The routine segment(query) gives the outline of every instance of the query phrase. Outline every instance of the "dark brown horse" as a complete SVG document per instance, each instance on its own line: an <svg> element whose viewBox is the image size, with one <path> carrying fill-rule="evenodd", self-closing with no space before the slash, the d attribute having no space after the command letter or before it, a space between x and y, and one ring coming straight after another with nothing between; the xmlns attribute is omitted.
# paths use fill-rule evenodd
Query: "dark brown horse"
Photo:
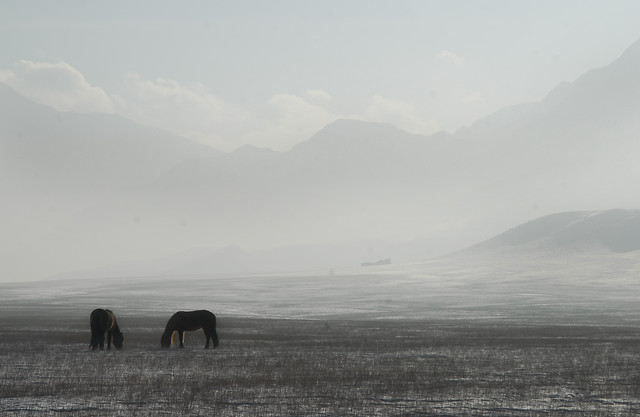
<svg viewBox="0 0 640 417"><path fill-rule="evenodd" d="M172 315L167 324L164 332L161 338L161 344L162 348L169 348L173 342L173 335L177 330L179 337L179 347L184 348L184 331L194 331L202 328L206 337L206 342L205 349L209 348L209 344L210 338L213 342L213 348L217 347L219 343L218 336L216 330L216 318L214 314L206 310L198 310L189 312L179 311Z"/></svg>
<svg viewBox="0 0 640 417"><path fill-rule="evenodd" d="M100 350L104 350L105 331L107 334L107 349L111 350L111 342L113 337L113 343L116 349L121 349L123 344L123 334L120 330L114 314L113 312L107 309L99 309L92 310L90 316L91 338L90 347L93 351L99 346Z"/></svg>

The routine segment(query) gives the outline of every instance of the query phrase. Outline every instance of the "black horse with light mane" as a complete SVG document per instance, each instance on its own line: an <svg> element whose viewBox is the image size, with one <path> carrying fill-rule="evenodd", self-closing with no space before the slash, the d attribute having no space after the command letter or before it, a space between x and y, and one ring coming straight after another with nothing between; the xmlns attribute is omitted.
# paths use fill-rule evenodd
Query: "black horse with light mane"
<svg viewBox="0 0 640 417"><path fill-rule="evenodd" d="M104 350L105 331L107 334L107 349L111 350L111 342L113 337L113 343L116 349L121 349L123 344L124 339L123 334L120 330L117 321L113 312L107 309L98 308L92 311L90 315L91 338L90 347L93 351L99 346L100 350Z"/></svg>
<svg viewBox="0 0 640 417"><path fill-rule="evenodd" d="M177 330L179 337L179 347L184 348L184 331L194 331L199 329L203 329L206 339L205 349L209 348L209 344L210 338L213 342L213 348L217 347L219 343L218 336L216 330L216 318L214 314L206 310L188 311L179 311L172 315L167 324L164 332L161 338L161 348L169 348L173 343L173 335Z"/></svg>

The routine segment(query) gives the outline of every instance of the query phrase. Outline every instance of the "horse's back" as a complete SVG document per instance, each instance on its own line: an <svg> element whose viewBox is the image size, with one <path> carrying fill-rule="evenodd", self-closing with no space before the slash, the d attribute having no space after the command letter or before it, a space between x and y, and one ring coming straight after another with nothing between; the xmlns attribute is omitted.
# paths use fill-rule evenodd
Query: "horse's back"
<svg viewBox="0 0 640 417"><path fill-rule="evenodd" d="M197 310L195 311L179 311L174 314L172 318L176 325L188 330L194 330L200 328L215 326L215 321L216 319L214 314L207 310Z"/></svg>
<svg viewBox="0 0 640 417"><path fill-rule="evenodd" d="M107 313L104 309L98 308L93 310L90 314L90 322L91 326L99 324L106 315Z"/></svg>
<svg viewBox="0 0 640 417"><path fill-rule="evenodd" d="M90 324L93 329L107 331L114 327L115 323L115 315L111 311L107 309L97 308L92 311L90 315Z"/></svg>
<svg viewBox="0 0 640 417"><path fill-rule="evenodd" d="M208 319L215 319L215 315L211 312L207 310L197 310L192 313L194 313L198 314L200 317Z"/></svg>
<svg viewBox="0 0 640 417"><path fill-rule="evenodd" d="M199 310L191 312L193 313L193 314L197 319L203 326L207 325L208 326L215 324L216 317L213 313L207 310Z"/></svg>

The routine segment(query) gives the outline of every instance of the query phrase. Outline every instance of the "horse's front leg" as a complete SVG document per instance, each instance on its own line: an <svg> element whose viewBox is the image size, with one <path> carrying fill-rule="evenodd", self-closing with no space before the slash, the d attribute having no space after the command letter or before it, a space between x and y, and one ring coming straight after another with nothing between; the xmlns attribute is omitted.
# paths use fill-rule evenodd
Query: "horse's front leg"
<svg viewBox="0 0 640 417"><path fill-rule="evenodd" d="M181 330L179 332L179 346L180 348L184 348L184 332L185 331Z"/></svg>
<svg viewBox="0 0 640 417"><path fill-rule="evenodd" d="M112 332L110 331L108 332L107 333L107 350L110 350L111 348Z"/></svg>
<svg viewBox="0 0 640 417"><path fill-rule="evenodd" d="M100 350L104 350L104 333L103 333L98 336L98 340L99 348Z"/></svg>
<svg viewBox="0 0 640 417"><path fill-rule="evenodd" d="M97 340L97 336L95 332L92 330L90 345L91 350L95 350L98 344Z"/></svg>

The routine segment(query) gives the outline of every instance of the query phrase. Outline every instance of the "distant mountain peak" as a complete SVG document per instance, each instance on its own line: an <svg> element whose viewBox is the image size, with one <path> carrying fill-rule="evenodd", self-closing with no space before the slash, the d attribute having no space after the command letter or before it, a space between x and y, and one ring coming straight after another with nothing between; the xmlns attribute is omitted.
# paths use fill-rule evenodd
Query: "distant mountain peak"
<svg viewBox="0 0 640 417"><path fill-rule="evenodd" d="M409 134L391 124L386 123L368 122L351 119L339 119L327 125L311 137L309 141L314 141L323 140L327 138L334 138L347 139L357 137L365 137L386 135Z"/></svg>
<svg viewBox="0 0 640 417"><path fill-rule="evenodd" d="M0 128L0 144L3 148L0 158L0 174L15 175L26 181L32 181L31 186L53 189L53 185L83 195L98 194L108 190L123 189L148 183L183 161L219 156L221 152L210 147L153 127L142 126L118 114L62 112L29 99L5 84L0 83L0 112L4 116ZM41 182L39 178L47 178L47 182Z"/></svg>
<svg viewBox="0 0 640 417"><path fill-rule="evenodd" d="M292 148L290 152L295 153L312 149L316 152L332 152L337 151L350 153L355 152L359 152L363 149L369 149L377 147L387 147L418 138L424 138L424 136L412 134L398 128L391 124L385 123L367 122L349 119L340 119L327 125L315 134L309 140L300 143Z"/></svg>
<svg viewBox="0 0 640 417"><path fill-rule="evenodd" d="M231 152L232 157L245 158L255 158L268 157L281 154L280 152L267 148L259 147L249 144L242 146Z"/></svg>
<svg viewBox="0 0 640 417"><path fill-rule="evenodd" d="M626 48L618 60L613 62L623 61L626 62L634 62L638 65L640 65L640 38L638 40Z"/></svg>

